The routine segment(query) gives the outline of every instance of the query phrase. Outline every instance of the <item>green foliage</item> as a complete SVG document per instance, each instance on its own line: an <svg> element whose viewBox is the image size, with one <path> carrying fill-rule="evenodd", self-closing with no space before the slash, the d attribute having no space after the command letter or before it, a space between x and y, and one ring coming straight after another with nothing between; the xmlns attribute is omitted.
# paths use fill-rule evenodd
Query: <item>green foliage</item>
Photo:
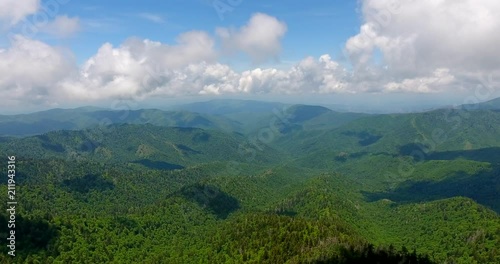
<svg viewBox="0 0 500 264"><path fill-rule="evenodd" d="M500 248L500 219L496 213L481 206L469 199L457 197L449 199L433 201L433 202L395 206L383 202L374 204L371 209L373 219L383 228L392 231L387 233L385 240L395 245L404 245L410 248L418 248L419 252L427 254L440 262L446 261L454 263L498 263L500 259L498 248Z"/></svg>
<svg viewBox="0 0 500 264"><path fill-rule="evenodd" d="M276 117L269 109L285 105L261 104L262 111L249 112L248 105L259 105L252 102L234 102L233 106L214 109L218 117L182 112L165 112L153 110L131 111L123 124L117 124L123 112L80 109L70 113L60 110L27 116L23 122L36 122L45 116L57 117L64 123L71 114L78 118L79 125L68 125L68 129L85 127L100 118L107 118L116 124L75 131L56 131L27 138L1 138L0 152L16 154L18 248L19 255L13 259L2 250L0 262L31 263L391 263L500 263L499 175L500 169L500 113L493 111L440 110L416 114L370 116L348 113L337 113L321 107L295 106L284 109L271 140L264 142L252 133L268 127ZM0 214L1 236L6 237L6 215ZM7 193L5 181L0 184L0 193ZM253 116L249 121L228 119ZM164 127L182 123L182 127ZM246 136L232 131L249 132ZM207 130L194 127L214 128L218 130Z"/></svg>
<svg viewBox="0 0 500 264"><path fill-rule="evenodd" d="M85 160L89 160L110 163L136 163L148 167L158 167L170 169L179 169L187 165L195 165L200 163L224 160L233 160L239 162L250 160L254 162L274 163L286 158L286 155L279 154L272 148L264 146L261 151L248 152L245 147L249 144L243 136L235 133L228 134L222 132L190 128L169 128L150 125L135 125L121 124L117 125L104 126L82 131L58 131L32 137L8 141L0 146L1 151L14 153L23 159L30 158Z"/></svg>

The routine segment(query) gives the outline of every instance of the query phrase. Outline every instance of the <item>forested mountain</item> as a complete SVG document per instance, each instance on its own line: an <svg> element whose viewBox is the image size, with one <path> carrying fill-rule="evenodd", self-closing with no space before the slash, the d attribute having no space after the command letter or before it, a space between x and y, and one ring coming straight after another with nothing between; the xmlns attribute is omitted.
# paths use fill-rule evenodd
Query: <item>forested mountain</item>
<svg viewBox="0 0 500 264"><path fill-rule="evenodd" d="M135 110L131 109L113 110L94 107L83 107L72 109L55 109L28 114L10 115L0 115L0 136L25 136L36 135L59 130L79 130L114 124L151 124L157 126L199 128L217 130L228 132L237 132L248 134L267 126L272 122L283 120L289 121L298 127L306 129L321 129L337 127L360 117L366 116L366 114L336 112L324 107L303 105L292 105L245 100L213 100L211 101L188 104L172 107L170 111L154 109L147 109Z"/></svg>
<svg viewBox="0 0 500 264"><path fill-rule="evenodd" d="M466 104L459 107L463 109L474 110L482 109L485 110L500 110L500 98L496 98L485 102L473 104Z"/></svg>
<svg viewBox="0 0 500 264"><path fill-rule="evenodd" d="M54 110L25 116L2 116L2 122L46 123L49 118L72 124L54 131L25 137L1 138L0 152L16 158L17 227L16 258L9 256L5 246L0 257L4 263L344 263L500 263L500 112L488 110L444 109L412 114L372 115L337 112L318 106L263 103L252 112L257 102L247 102L241 105L233 100L226 109L223 102L215 101L207 105L219 105L212 112L206 111L207 104L193 104L186 110L204 113L140 110L129 112L127 118L121 118L122 113L99 109ZM4 210L0 215L1 237L7 237L8 214ZM7 181L2 181L0 192L7 193ZM112 123L98 123L101 118L108 118Z"/></svg>
<svg viewBox="0 0 500 264"><path fill-rule="evenodd" d="M281 109L287 106L287 104L276 102L266 102L251 100L222 99L221 99L215 99L210 101L202 102L198 102L180 105L172 107L172 110L177 110L209 114L214 115L230 115L238 113L272 113L276 109Z"/></svg>
<svg viewBox="0 0 500 264"><path fill-rule="evenodd" d="M226 131L239 131L237 122L228 119L223 117L182 111L163 111L155 109L133 110L128 109L118 110L111 110L89 107L73 109L56 109L28 114L14 115L8 116L4 115L0 115L0 135L7 136L24 136L40 134L52 131L63 130L75 130L92 128L98 126L117 124L151 124L159 126L174 127L182 127L212 129L216 129Z"/></svg>
<svg viewBox="0 0 500 264"><path fill-rule="evenodd" d="M239 161L246 160L242 148L245 143L245 137L237 133L227 133L211 130L205 130L197 128L173 127L161 127L150 125L119 124L97 127L92 129L76 131L61 130L40 135L18 139L13 138L4 143L0 148L5 152L15 152L19 156L31 158L85 159L106 162L121 163L141 161L141 163L164 163L171 162L173 167L180 167L205 162L232 159ZM280 157L273 148L267 147L266 149L257 153L252 157L257 162L276 162Z"/></svg>

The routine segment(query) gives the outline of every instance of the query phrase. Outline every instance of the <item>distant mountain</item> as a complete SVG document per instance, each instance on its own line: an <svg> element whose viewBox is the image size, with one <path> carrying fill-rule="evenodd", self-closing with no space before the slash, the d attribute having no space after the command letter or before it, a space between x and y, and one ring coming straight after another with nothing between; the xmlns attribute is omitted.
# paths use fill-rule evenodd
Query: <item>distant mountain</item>
<svg viewBox="0 0 500 264"><path fill-rule="evenodd" d="M28 158L50 158L77 160L83 158L101 162L138 163L148 167L162 167L173 169L205 162L234 160L240 162L245 161L249 158L241 149L246 143L245 138L239 134L194 128L172 127L162 127L150 125L116 124L107 126L100 126L92 129L73 131L66 130L51 132L45 134L18 139L13 139L0 143L0 148L3 153L14 153L18 156ZM276 162L279 157L272 148L267 147L261 151L257 152L251 157L254 162L264 163L272 161Z"/></svg>
<svg viewBox="0 0 500 264"><path fill-rule="evenodd" d="M333 117L334 116L338 117L343 116L350 120L355 117L365 116L368 114L346 113L334 111L326 107L311 105L297 105L274 102L268 102L248 100L219 99L205 102L199 102L178 106L173 109L178 110L183 110L192 112L203 113L214 115L221 115L243 123L247 121L254 121L259 118L268 118L272 116L282 119L286 117L288 122L295 123L305 123L314 119L323 119L324 122L336 120L325 118L327 116Z"/></svg>
<svg viewBox="0 0 500 264"><path fill-rule="evenodd" d="M474 149L496 146L500 146L500 112L486 110L468 111L462 111L454 109L443 109L422 113L362 116L333 129L322 130L322 133L310 134L310 136L302 135L304 139L302 144L297 144L297 140L291 140L287 143L290 149L300 149L299 153L308 152L321 149L327 149L339 151L358 152L364 151L373 152L383 152L398 155L404 153L403 146L420 145L422 149L430 151L446 151Z"/></svg>
<svg viewBox="0 0 500 264"><path fill-rule="evenodd" d="M167 111L152 109L130 110L112 110L94 107L83 107L72 109L55 109L27 114L11 115L0 115L0 136L24 136L37 135L52 131L63 130L77 130L91 128L99 125L120 124L150 124L168 127L190 127L220 130L230 132L234 131L246 134L255 132L264 127L269 126L270 122L277 119L285 126L289 125L293 127L307 130L312 129L324 129L338 127L355 119L368 115L366 114L336 112L324 107L307 105L289 105L280 103L245 100L221 100L187 104L175 107L175 110ZM292 128L282 128L288 131Z"/></svg>
<svg viewBox="0 0 500 264"><path fill-rule="evenodd" d="M282 109L286 104L275 102L268 102L249 100L220 99L219 99L203 102L197 102L174 107L173 110L182 110L201 113L216 115L229 115L237 113L272 113L273 111Z"/></svg>
<svg viewBox="0 0 500 264"><path fill-rule="evenodd" d="M312 130L317 130L332 129L343 125L357 119L368 115L369 114L349 113L341 113L321 106L303 105L283 105L267 112L263 111L251 112L240 112L234 111L233 113L224 115L226 117L231 119L240 124L245 134L250 135L257 133L263 129L270 129L281 134L288 134L293 131Z"/></svg>
<svg viewBox="0 0 500 264"><path fill-rule="evenodd" d="M99 125L104 125L125 123L130 124L151 124L160 126L175 127L192 127L208 129L216 129L226 131L239 131L238 124L225 117L194 113L183 111L163 111L154 109L132 110L104 110L100 108L86 107L73 109L54 109L30 114L14 115L4 115L0 116L0 135L7 136L24 136L42 134L50 131L65 130L74 130L90 128Z"/></svg>
<svg viewBox="0 0 500 264"><path fill-rule="evenodd" d="M337 112L327 108L321 106L301 105L294 105L286 109L287 121L291 123L300 125L307 129L319 129L317 128L325 129L339 127L345 124L362 117L368 116L368 114L350 113L345 113Z"/></svg>
<svg viewBox="0 0 500 264"><path fill-rule="evenodd" d="M500 110L500 98L497 98L492 100L480 103L474 104L466 104L461 106L461 108L465 109L476 110L482 109L483 110Z"/></svg>

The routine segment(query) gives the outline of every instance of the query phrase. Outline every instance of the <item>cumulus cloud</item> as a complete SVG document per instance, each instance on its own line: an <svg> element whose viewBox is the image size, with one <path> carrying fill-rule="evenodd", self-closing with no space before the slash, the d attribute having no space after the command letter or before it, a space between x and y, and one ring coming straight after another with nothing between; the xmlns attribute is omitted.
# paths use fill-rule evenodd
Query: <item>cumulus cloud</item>
<svg viewBox="0 0 500 264"><path fill-rule="evenodd" d="M267 68L255 68L240 72L218 61L218 55L227 49L247 53L254 61L261 62L280 55L281 43L287 28L284 23L273 17L263 14L254 14L245 26L238 29L218 28L214 37L203 31L192 31L180 34L173 45L145 39L131 38L117 46L107 43L101 46L95 54L78 67L66 52L39 41L17 36L13 39L11 47L0 51L0 91L7 96L7 100L30 100L34 103L48 104L61 101L194 95L221 94L287 94L366 93L431 93L455 90L459 87L474 87L480 82L492 84L500 74L500 55L495 49L500 46L500 19L492 14L500 11L500 4L494 1L450 1L373 0L361 2L364 21L359 33L347 40L345 49L354 67L347 67L338 63L326 54L319 57L307 57L287 69ZM70 33L77 26L59 27L57 18L51 24L56 28L55 32ZM222 41L222 51L215 45L217 36ZM75 21L71 18L60 17L59 21ZM478 80L487 74L488 80Z"/></svg>
<svg viewBox="0 0 500 264"><path fill-rule="evenodd" d="M225 28L219 28L216 30L217 34L221 39L224 47L230 51L241 51L247 54L256 62L262 62L272 58L276 58L281 51L281 41L287 31L287 27L285 23L280 21L276 18L262 13L258 13L253 15L247 24L239 29L238 30Z"/></svg>
<svg viewBox="0 0 500 264"><path fill-rule="evenodd" d="M389 82L385 87L391 90L399 90L420 92L434 90L424 85L416 85L421 81L409 81L412 79L416 80L435 79L435 72L442 73L445 68L447 73L441 82L445 83L450 80L449 75L459 76L471 71L483 71L487 72L494 68L500 68L500 54L498 50L500 43L500 19L497 15L500 11L500 2L495 0L485 0L477 1L471 0L451 1L439 0L435 1L393 0L363 0L362 5L362 11L364 22L358 34L350 38L346 44L346 50L353 64L358 71L362 71L374 63L376 51L380 51L384 63L388 70L381 78L381 84ZM401 84L395 86L396 81ZM409 89L413 86L416 90Z"/></svg>
<svg viewBox="0 0 500 264"><path fill-rule="evenodd" d="M61 16L58 16L52 21L42 24L38 24L37 27L42 31L60 37L66 37L70 36L79 31L80 27L80 22L79 18L75 17L71 18L65 15Z"/></svg>
<svg viewBox="0 0 500 264"><path fill-rule="evenodd" d="M27 16L31 15L36 13L40 7L40 0L25 0L21 1L17 0L2 0L0 3L0 21L7 22L8 26L12 26L18 23Z"/></svg>
<svg viewBox="0 0 500 264"><path fill-rule="evenodd" d="M99 99L103 97L128 97L145 95L179 77L178 71L191 64L196 64L204 62L214 62L216 57L214 49L214 41L206 32L192 31L180 35L177 39L177 45L169 45L149 40L142 40L135 38L131 38L118 47L114 47L108 43L104 44L95 55L85 62L77 79L64 82L63 87L69 96L80 98Z"/></svg>
<svg viewBox="0 0 500 264"><path fill-rule="evenodd" d="M63 82L61 86L69 97L83 99L136 98L143 98L157 96L166 96L220 94L281 94L345 92L347 88L345 70L327 55L323 55L318 59L308 57L287 71L272 68L264 69L259 68L238 73L233 70L227 65L215 62L211 63L204 60L188 62L184 65L155 64L150 64L144 53L136 53L140 50L123 46L119 48L113 48L110 44L106 44L99 50L98 54L88 61L84 66L77 80ZM150 45L148 41L143 41L145 46Z"/></svg>
<svg viewBox="0 0 500 264"><path fill-rule="evenodd" d="M4 99L13 101L26 102L45 103L58 98L57 83L73 73L76 67L73 59L63 50L48 45L42 42L25 38L19 35L15 35L12 40L11 48L0 51L0 90Z"/></svg>
<svg viewBox="0 0 500 264"><path fill-rule="evenodd" d="M445 89L455 81L455 77L449 73L449 69L444 68L440 68L435 70L431 76L426 77L409 79L405 79L400 82L390 82L384 86L386 92L417 92L422 93L439 92Z"/></svg>
<svg viewBox="0 0 500 264"><path fill-rule="evenodd" d="M262 69L258 68L237 73L232 70L226 65L219 64L213 65L205 65L190 66L185 73L187 84L193 83L197 89L199 94L245 93L254 94L280 94L317 93L342 92L346 88L344 80L344 70L327 55L323 55L318 60L311 57L306 58L288 70L280 70L273 68ZM199 83L193 82L193 80L199 80ZM195 72L191 69L197 69ZM178 80L184 80L183 77Z"/></svg>

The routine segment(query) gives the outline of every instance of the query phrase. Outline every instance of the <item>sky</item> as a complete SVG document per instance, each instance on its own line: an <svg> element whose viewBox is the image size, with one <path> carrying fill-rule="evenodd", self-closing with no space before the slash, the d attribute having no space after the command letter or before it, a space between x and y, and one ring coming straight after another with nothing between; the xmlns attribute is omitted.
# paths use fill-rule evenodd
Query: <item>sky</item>
<svg viewBox="0 0 500 264"><path fill-rule="evenodd" d="M472 103L490 100L499 96L500 72L500 0L351 0L272 1L228 0L101 1L53 0L0 0L0 93L2 97L1 113L19 112L60 107L76 107L86 105L112 105L127 101L145 107L185 101L201 101L216 98L243 98L310 103L372 105L381 107L391 105L396 108L407 105L426 106Z"/></svg>

